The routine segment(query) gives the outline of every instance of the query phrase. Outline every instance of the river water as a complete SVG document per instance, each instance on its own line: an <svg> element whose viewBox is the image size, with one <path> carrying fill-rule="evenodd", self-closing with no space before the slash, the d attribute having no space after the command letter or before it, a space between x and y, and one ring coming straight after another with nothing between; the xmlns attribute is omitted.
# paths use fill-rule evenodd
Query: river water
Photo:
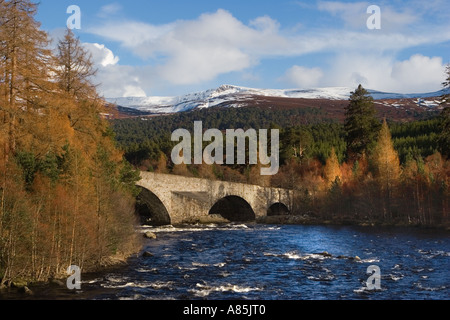
<svg viewBox="0 0 450 320"><path fill-rule="evenodd" d="M248 224L231 224L220 226L213 225L176 228L171 226L158 228L142 227L139 232L153 231L157 236L156 240L146 239L144 250L153 253L151 257L134 257L127 266L108 273L83 279L82 290L75 294L63 288L48 291L44 298L68 298L112 300L122 299L143 300L151 299L164 300L195 300L199 299L218 300L241 299L268 300L374 299L379 300L420 299L446 300L450 298L450 239L449 232L415 229L314 226L283 226ZM380 289L368 290L367 281L370 276L367 272L368 266L378 266L381 274Z"/></svg>

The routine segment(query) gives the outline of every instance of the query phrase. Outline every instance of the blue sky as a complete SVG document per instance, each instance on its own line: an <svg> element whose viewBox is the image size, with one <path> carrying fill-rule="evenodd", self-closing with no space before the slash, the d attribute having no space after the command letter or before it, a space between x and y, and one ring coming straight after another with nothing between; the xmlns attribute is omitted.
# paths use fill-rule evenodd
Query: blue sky
<svg viewBox="0 0 450 320"><path fill-rule="evenodd" d="M98 70L95 82L100 83L99 91L106 97L137 96L170 96L209 89L228 84L259 88L307 88L333 86L356 87L360 82L367 88L384 91L408 93L438 91L444 78L444 65L450 62L450 12L448 0L374 1L305 1L283 0L274 1L238 0L219 1L213 0L192 1L104 0L41 0L37 18L54 39L62 35L70 14L65 13L70 5L78 5L81 11L81 29L74 31L91 54ZM369 30L367 20L372 16L366 10L371 4L380 7L381 30Z"/></svg>

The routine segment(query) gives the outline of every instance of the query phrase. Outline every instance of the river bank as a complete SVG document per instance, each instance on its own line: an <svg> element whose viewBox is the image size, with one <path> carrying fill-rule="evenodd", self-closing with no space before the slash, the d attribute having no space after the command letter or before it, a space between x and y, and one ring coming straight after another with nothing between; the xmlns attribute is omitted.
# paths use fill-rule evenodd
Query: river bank
<svg viewBox="0 0 450 320"><path fill-rule="evenodd" d="M353 219L345 218L325 219L307 215L275 215L273 216L269 216L258 218L254 222L258 224L269 225L304 225L327 226L350 226L373 227L397 227L417 229L435 229L447 231L450 231L450 224L429 225L425 225L418 223L409 223L402 221L394 221L390 222L381 220ZM231 223L232 222L218 215L212 215L207 217L200 217L196 218L191 221L186 221L185 224L190 225L194 225L198 224L202 225L215 224L222 225Z"/></svg>
<svg viewBox="0 0 450 320"><path fill-rule="evenodd" d="M48 291L56 292L60 291L63 299L70 297L76 298L77 294L77 290L71 290L67 289L67 281L68 275L63 272L45 281L36 281L25 278L18 278L11 281L5 285L0 287L0 300L33 299L36 297L35 293L39 293L38 296L46 296L45 292ZM85 282L96 277L110 272L114 272L128 266L130 260L139 256L143 249L144 241L139 237L142 240L134 242L134 246L133 249L126 253L117 253L103 259L100 264L91 267L82 271L83 277L82 281Z"/></svg>
<svg viewBox="0 0 450 320"><path fill-rule="evenodd" d="M272 225L270 224L287 225L306 225L329 226L350 226L373 227L397 227L417 229L437 229L446 231L450 231L450 225L446 224L432 225L425 225L417 223L408 223L401 221L394 222L380 221L366 220L362 219L358 220L341 218L337 219L323 219L305 215L302 216L298 215L281 215L277 216L268 216L257 219L257 223Z"/></svg>
<svg viewBox="0 0 450 320"><path fill-rule="evenodd" d="M27 282L21 280L9 287L0 288L0 301L5 300L87 300L94 299L98 292L98 290L93 294L90 284L102 278L106 275L112 273L121 272L127 268L133 260L138 258L143 249L141 248L140 252L132 255L125 259L115 259L114 263L110 263L102 268L97 268L94 270L89 270L81 273L81 280L82 290L68 290L67 283L68 276L63 276L45 281L35 282L31 281Z"/></svg>

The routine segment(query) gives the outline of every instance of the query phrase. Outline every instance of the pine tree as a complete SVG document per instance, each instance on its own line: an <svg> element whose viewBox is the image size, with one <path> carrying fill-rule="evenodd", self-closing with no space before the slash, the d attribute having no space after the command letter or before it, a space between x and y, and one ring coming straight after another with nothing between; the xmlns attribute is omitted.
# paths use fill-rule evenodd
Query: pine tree
<svg viewBox="0 0 450 320"><path fill-rule="evenodd" d="M440 116L441 126L441 133L439 137L439 146L442 154L448 158L450 158L450 92L442 96L444 110L443 108ZM447 78L443 84L444 88L450 91L450 64L448 64L446 68Z"/></svg>
<svg viewBox="0 0 450 320"><path fill-rule="evenodd" d="M443 83L443 87L449 89L450 89L450 65L449 63L446 67L447 78L446 79ZM450 93L450 91L447 95L447 99L449 97Z"/></svg>
<svg viewBox="0 0 450 320"><path fill-rule="evenodd" d="M350 102L346 110L346 116L345 125L347 148L348 157L351 159L358 159L373 148L380 128L380 123L375 116L376 115L376 111L374 107L373 99L365 89L360 84L354 93L353 91L350 97Z"/></svg>

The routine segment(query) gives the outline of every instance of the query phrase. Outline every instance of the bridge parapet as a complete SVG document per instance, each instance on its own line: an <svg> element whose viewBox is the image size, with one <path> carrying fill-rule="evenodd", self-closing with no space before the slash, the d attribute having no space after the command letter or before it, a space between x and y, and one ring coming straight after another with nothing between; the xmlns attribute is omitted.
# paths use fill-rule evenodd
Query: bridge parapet
<svg viewBox="0 0 450 320"><path fill-rule="evenodd" d="M167 210L172 224L179 224L192 221L196 218L204 217L217 212L211 212L211 210L217 203L223 199L228 199L237 206L245 206L245 202L249 205L256 219L266 217L270 207L275 204L283 204L287 210L292 210L293 202L293 193L291 190L265 187L247 184L222 181L218 181L165 174L146 172L141 172L141 180L136 184L155 194L160 200ZM229 205L227 210L234 210L239 211L239 207L230 207Z"/></svg>

